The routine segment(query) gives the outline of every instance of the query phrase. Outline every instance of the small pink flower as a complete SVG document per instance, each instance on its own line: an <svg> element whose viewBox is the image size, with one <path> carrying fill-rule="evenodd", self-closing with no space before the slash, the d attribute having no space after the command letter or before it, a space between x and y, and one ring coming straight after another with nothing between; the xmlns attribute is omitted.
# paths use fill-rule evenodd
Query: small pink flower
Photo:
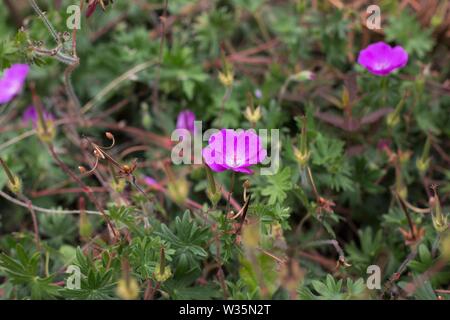
<svg viewBox="0 0 450 320"><path fill-rule="evenodd" d="M26 124L27 124L31 121L34 128L36 128L38 120L39 120L37 111L35 107L33 106L29 106L24 112L22 116L22 121ZM44 110L43 115L45 121L53 120L54 118L52 114Z"/></svg>
<svg viewBox="0 0 450 320"><path fill-rule="evenodd" d="M13 98L19 94L23 87L24 83L29 71L29 66L25 64L14 64L9 68L5 70L3 76L0 80L0 104L4 104L10 102Z"/></svg>
<svg viewBox="0 0 450 320"><path fill-rule="evenodd" d="M260 137L251 129L246 131L242 130L222 129L210 137L208 146L203 149L202 154L207 165L214 171L219 172L227 170L249 174L254 172L248 167L262 162L267 155L267 150L263 148L263 147Z"/></svg>
<svg viewBox="0 0 450 320"><path fill-rule="evenodd" d="M178 129L185 129L193 133L195 132L195 124L194 126L195 120L195 115L192 111L188 110L183 110L185 111L180 112L177 118L177 122L176 127Z"/></svg>
<svg viewBox="0 0 450 320"><path fill-rule="evenodd" d="M383 42L377 42L360 51L358 59L358 63L364 67L373 74L381 76L385 76L391 73L397 69L404 67L408 61L408 53L400 46L392 47L387 44Z"/></svg>
<svg viewBox="0 0 450 320"><path fill-rule="evenodd" d="M156 180L153 178L149 176L146 176L144 179L145 184L151 188L151 189L158 190L163 190L163 186Z"/></svg>
<svg viewBox="0 0 450 320"><path fill-rule="evenodd" d="M149 176L146 176L144 179L145 183L149 186L155 187L154 186L158 185L158 182L156 180Z"/></svg>

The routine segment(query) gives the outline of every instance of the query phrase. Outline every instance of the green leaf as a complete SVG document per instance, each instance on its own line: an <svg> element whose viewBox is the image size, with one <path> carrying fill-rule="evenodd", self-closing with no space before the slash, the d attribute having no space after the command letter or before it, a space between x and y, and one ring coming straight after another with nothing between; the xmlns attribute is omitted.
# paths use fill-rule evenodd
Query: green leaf
<svg viewBox="0 0 450 320"><path fill-rule="evenodd" d="M291 190L293 185L291 179L292 179L290 167L286 167L281 171L274 175L267 176L268 185L262 189L261 194L264 196L269 196L268 204L273 205L276 203L281 203L285 200L287 196L287 192Z"/></svg>

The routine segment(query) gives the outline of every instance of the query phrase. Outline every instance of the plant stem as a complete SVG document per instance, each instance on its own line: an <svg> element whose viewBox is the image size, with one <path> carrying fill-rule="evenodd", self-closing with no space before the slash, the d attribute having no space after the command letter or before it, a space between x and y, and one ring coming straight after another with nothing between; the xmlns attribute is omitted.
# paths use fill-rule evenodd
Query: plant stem
<svg viewBox="0 0 450 320"><path fill-rule="evenodd" d="M21 194L19 195L27 205L27 207L31 215L33 224L34 234L36 245L37 249L40 251L41 249L39 233L38 223L35 210L34 209L32 203L25 195Z"/></svg>
<svg viewBox="0 0 450 320"><path fill-rule="evenodd" d="M33 206L31 206L34 211L39 212L50 214L56 213L63 214L80 214L80 210L68 210L52 209L48 209L32 205ZM9 201L15 204L23 207L28 208L28 204L17 199L11 196L0 190L0 196ZM88 214L99 215L101 215L101 213L97 211L95 211L85 210L84 212Z"/></svg>
<svg viewBox="0 0 450 320"><path fill-rule="evenodd" d="M406 206L400 196L397 193L397 199L399 202L403 212L404 212L407 219L411 234L413 240L416 240L416 236L414 230L414 225L412 219Z"/></svg>
<svg viewBox="0 0 450 320"><path fill-rule="evenodd" d="M231 197L234 191L235 180L236 176L236 172L234 171L232 171L230 183L230 190L228 194L227 205L226 209L226 213L228 213L230 210L231 201Z"/></svg>
<svg viewBox="0 0 450 320"><path fill-rule="evenodd" d="M57 43L59 43L60 42L60 38L58 34L53 26L46 16L39 7L35 1L36 0L28 0L30 4L36 13L42 20L46 26L52 36Z"/></svg>
<svg viewBox="0 0 450 320"><path fill-rule="evenodd" d="M306 167L308 177L309 179L310 184L313 190L314 195L316 199L316 201L319 201L320 197L320 196L317 190L312 174L312 172L309 166Z"/></svg>
<svg viewBox="0 0 450 320"><path fill-rule="evenodd" d="M119 236L118 232L111 222L109 218L104 211L102 207L93 194L91 189L73 172L68 168L66 164L62 161L56 153L54 147L52 143L48 143L47 145L50 153L53 158L61 169L76 182L78 183L85 193L90 200L101 214L105 220L109 228L113 234L117 241Z"/></svg>

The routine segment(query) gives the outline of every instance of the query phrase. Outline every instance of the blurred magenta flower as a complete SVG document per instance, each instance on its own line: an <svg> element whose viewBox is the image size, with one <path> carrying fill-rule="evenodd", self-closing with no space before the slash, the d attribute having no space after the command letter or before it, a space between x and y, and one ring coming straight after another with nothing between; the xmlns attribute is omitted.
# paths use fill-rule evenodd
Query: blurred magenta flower
<svg viewBox="0 0 450 320"><path fill-rule="evenodd" d="M146 185L155 190L162 190L163 188L159 182L153 178L149 176L145 176L147 177L144 177L144 181Z"/></svg>
<svg viewBox="0 0 450 320"><path fill-rule="evenodd" d="M97 6L97 2L95 1L91 1L90 5L89 3L86 11L86 17L89 18L95 11Z"/></svg>
<svg viewBox="0 0 450 320"><path fill-rule="evenodd" d="M242 130L222 129L210 137L208 146L201 151L205 162L213 171L218 172L229 170L248 174L252 174L254 172L248 167L262 162L267 155L267 151L263 146L260 137L251 129L246 131Z"/></svg>
<svg viewBox="0 0 450 320"><path fill-rule="evenodd" d="M193 133L195 132L195 124L194 126L195 119L195 115L192 111L188 110L183 110L185 111L180 112L178 116L177 121L176 128L179 129L185 129Z"/></svg>
<svg viewBox="0 0 450 320"><path fill-rule="evenodd" d="M144 179L145 183L149 186L154 186L158 185L158 182L156 180L149 176L146 176Z"/></svg>
<svg viewBox="0 0 450 320"><path fill-rule="evenodd" d="M0 80L0 104L4 104L9 102L18 94L19 94L22 89L24 83L29 71L29 66L25 64L14 64L9 68L5 70L1 79Z"/></svg>
<svg viewBox="0 0 450 320"><path fill-rule="evenodd" d="M391 47L391 46L381 41L370 45L366 48L360 51L358 59L358 63L364 67L373 74L381 76L385 76L389 74L395 70L403 67L407 64L408 60L408 53L400 46Z"/></svg>
<svg viewBox="0 0 450 320"><path fill-rule="evenodd" d="M29 106L24 112L22 116L22 121L26 124L27 124L31 121L34 128L36 128L39 119L37 111L35 107L33 106ZM45 121L50 121L54 119L53 115L50 113L44 110L43 115Z"/></svg>

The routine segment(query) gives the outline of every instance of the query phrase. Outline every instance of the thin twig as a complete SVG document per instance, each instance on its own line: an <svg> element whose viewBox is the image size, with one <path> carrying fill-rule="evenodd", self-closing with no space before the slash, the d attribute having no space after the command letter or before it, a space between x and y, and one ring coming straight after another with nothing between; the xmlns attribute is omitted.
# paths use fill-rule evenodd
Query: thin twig
<svg viewBox="0 0 450 320"><path fill-rule="evenodd" d="M158 62L156 68L156 76L154 82L152 98L153 110L157 110L159 106L159 86L161 66L163 61L163 55L165 35L166 22L167 16L168 0L164 0L164 3L163 14L160 18L161 24L161 38L160 42L159 51Z"/></svg>
<svg viewBox="0 0 450 320"><path fill-rule="evenodd" d="M85 193L91 202L95 205L96 209L100 212L108 226L111 231L116 239L117 239L119 235L117 231L104 211L102 207L96 198L93 194L91 189L73 172L69 168L59 157L55 151L52 143L48 143L47 145L50 153L53 158L61 169L76 182L78 183Z"/></svg>
<svg viewBox="0 0 450 320"><path fill-rule="evenodd" d="M32 209L36 211L36 212L40 212L50 214L80 214L80 211L78 210L55 209L51 209L43 208L38 206L32 205ZM17 199L0 190L0 196L9 201L17 205L25 208L29 208L28 204ZM97 215L101 215L101 213L97 211L84 210L88 214Z"/></svg>
<svg viewBox="0 0 450 320"><path fill-rule="evenodd" d="M129 79L138 73L146 69L155 65L156 64L154 60L148 61L138 65L127 71L119 77L115 79L99 92L95 97L85 104L82 108L82 113L84 114L86 113L99 102L108 94L112 91L123 82Z"/></svg>

